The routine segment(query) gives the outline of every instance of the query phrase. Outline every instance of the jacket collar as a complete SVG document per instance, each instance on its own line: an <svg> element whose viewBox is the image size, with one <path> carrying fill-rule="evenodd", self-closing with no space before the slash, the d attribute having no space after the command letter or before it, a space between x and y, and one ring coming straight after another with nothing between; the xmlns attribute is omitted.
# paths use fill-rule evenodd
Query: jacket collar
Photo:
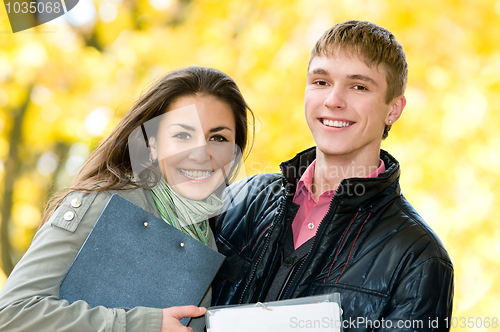
<svg viewBox="0 0 500 332"><path fill-rule="evenodd" d="M370 209L378 202L384 199L385 195L379 195L385 191L390 192L396 192L399 196L400 192L398 181L400 174L400 169L398 161L386 151L380 150L380 158L385 162L386 171L375 178L347 178L342 180L335 196L343 203L354 208ZM285 183L288 188L288 199L292 200L299 180L307 168L316 159L316 147L312 147L299 153L293 158L287 161L283 162L280 166Z"/></svg>

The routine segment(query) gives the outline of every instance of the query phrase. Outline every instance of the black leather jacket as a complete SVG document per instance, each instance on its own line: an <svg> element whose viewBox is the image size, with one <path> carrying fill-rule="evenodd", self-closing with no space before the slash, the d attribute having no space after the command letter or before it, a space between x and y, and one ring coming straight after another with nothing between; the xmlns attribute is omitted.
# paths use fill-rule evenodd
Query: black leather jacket
<svg viewBox="0 0 500 332"><path fill-rule="evenodd" d="M448 331L446 317L450 323L453 295L453 266L446 251L438 238L401 194L398 181L400 173L399 162L386 152L381 150L381 158L385 163L387 170L376 178L353 178L343 180L330 204L329 211L319 226L310 251L298 270L287 282L283 299L337 292L341 294L344 331ZM281 165L282 174L261 174L233 184L230 193L232 207L220 216L216 231L217 249L228 257L213 284L213 305L253 303L263 301L276 271L281 263L285 231L290 227L298 208L292 201L297 183L306 168L315 158L315 148L310 148Z"/></svg>

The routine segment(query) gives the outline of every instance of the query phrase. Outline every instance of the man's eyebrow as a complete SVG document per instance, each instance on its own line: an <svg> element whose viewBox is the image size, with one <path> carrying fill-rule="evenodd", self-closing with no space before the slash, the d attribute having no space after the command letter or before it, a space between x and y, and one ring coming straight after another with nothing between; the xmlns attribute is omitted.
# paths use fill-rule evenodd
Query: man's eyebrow
<svg viewBox="0 0 500 332"><path fill-rule="evenodd" d="M349 75L348 78L352 80L359 80L368 82L376 86L378 86L378 83L374 80L368 76L357 74L352 74L354 75Z"/></svg>
<svg viewBox="0 0 500 332"><path fill-rule="evenodd" d="M316 68L309 72L309 74L325 75L328 75L329 73L325 70L321 68Z"/></svg>
<svg viewBox="0 0 500 332"><path fill-rule="evenodd" d="M170 127L175 126L176 126L176 125L181 127L187 130L191 131L195 131L195 128L187 125L178 123L173 123L175 124L170 125Z"/></svg>
<svg viewBox="0 0 500 332"><path fill-rule="evenodd" d="M220 126L218 127L212 128L208 131L212 133L215 132L221 131L225 129L232 131L233 130L228 127L224 126Z"/></svg>

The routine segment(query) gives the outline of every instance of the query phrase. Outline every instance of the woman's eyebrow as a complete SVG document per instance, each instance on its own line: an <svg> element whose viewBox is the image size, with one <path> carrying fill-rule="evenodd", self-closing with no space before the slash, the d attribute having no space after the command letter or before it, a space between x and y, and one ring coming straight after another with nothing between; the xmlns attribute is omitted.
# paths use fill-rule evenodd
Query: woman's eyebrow
<svg viewBox="0 0 500 332"><path fill-rule="evenodd" d="M233 130L228 127L224 126L220 126L218 127L212 128L208 131L212 133L215 132L221 131L225 129L226 129L230 131L231 131Z"/></svg>
<svg viewBox="0 0 500 332"><path fill-rule="evenodd" d="M195 128L187 125L178 123L173 123L175 124L171 124L170 127L175 126L176 126L176 125L181 127L185 129L185 130L194 131L195 131Z"/></svg>

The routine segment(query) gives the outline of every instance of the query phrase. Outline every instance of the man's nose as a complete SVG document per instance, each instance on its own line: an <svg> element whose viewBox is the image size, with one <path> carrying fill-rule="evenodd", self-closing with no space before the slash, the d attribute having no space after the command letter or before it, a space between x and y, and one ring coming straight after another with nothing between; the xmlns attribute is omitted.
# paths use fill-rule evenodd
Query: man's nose
<svg viewBox="0 0 500 332"><path fill-rule="evenodd" d="M332 87L329 92L324 102L324 106L330 109L344 109L346 106L345 97L343 93L340 88L341 87Z"/></svg>

